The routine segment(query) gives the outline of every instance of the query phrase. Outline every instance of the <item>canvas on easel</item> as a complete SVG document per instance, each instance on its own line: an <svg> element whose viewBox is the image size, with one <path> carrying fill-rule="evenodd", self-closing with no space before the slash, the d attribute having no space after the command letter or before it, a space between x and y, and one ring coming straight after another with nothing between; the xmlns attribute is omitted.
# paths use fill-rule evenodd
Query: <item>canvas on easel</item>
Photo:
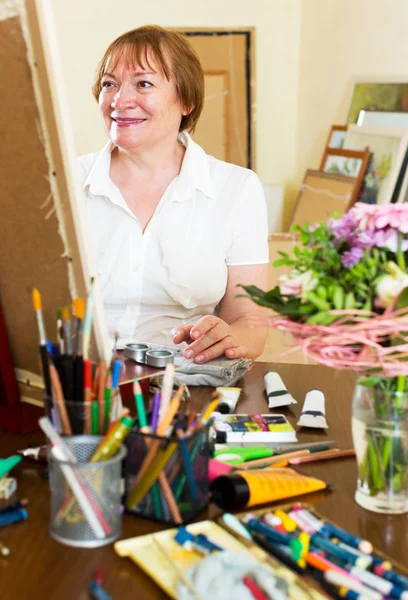
<svg viewBox="0 0 408 600"><path fill-rule="evenodd" d="M47 335L55 339L55 314L58 307L70 305L74 296L86 297L90 279L95 273L88 248L89 238L80 185L76 178L77 169L69 117L58 61L58 54L52 19L51 3L47 0L26 0L25 4L9 2L0 15L0 72L2 81L8 82L2 89L2 110L0 114L0 126L3 138L0 148L0 164L2 187L0 212L2 221L2 251L0 255L0 299L20 396L18 403L7 393L0 416L0 427L23 431L32 429L43 406L43 386L38 349L38 334L32 300L32 290L35 286L41 291ZM93 356L109 358L110 347L98 290L95 297Z"/></svg>

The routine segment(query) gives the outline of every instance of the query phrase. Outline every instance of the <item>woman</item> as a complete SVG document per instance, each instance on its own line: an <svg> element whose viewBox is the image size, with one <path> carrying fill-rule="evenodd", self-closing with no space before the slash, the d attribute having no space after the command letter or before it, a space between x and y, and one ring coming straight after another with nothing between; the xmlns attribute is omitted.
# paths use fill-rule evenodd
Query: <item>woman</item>
<svg viewBox="0 0 408 600"><path fill-rule="evenodd" d="M115 40L108 48L97 70L93 89L109 141L101 152L80 157L97 268L110 333L118 332L121 344L138 341L171 345L185 342L184 357L202 363L225 354L229 359L258 357L263 351L266 335L263 310L248 300L235 298L238 292L237 284L252 284L266 289L268 273L267 218L262 186L254 172L215 159L193 142L188 132L193 132L202 109L204 97L204 77L198 58L183 35L155 26L145 26L126 33Z"/></svg>

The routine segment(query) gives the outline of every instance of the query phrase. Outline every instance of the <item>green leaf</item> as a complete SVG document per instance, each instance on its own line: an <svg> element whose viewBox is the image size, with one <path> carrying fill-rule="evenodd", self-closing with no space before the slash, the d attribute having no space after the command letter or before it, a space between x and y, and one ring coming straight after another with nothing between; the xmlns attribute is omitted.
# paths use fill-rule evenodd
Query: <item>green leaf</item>
<svg viewBox="0 0 408 600"><path fill-rule="evenodd" d="M380 377L371 376L367 376L360 379L359 379L358 383L363 386L368 387L375 387L379 385L381 381Z"/></svg>
<svg viewBox="0 0 408 600"><path fill-rule="evenodd" d="M400 293L397 299L396 304L395 306L396 310L407 307L408 305L408 287L405 287Z"/></svg>

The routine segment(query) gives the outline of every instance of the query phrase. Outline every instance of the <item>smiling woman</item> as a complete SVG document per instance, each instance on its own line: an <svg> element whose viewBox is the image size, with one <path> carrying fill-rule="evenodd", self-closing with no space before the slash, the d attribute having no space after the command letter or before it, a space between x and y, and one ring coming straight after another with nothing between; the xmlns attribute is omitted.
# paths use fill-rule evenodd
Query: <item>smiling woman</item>
<svg viewBox="0 0 408 600"><path fill-rule="evenodd" d="M228 358L257 357L262 353L267 330L263 323L263 309L235 296L237 283L267 287L268 270L267 217L262 187L257 176L252 171L220 161L206 154L190 137L202 110L204 97L204 77L198 58L183 35L155 26L146 26L125 33L109 46L98 67L93 88L109 141L101 152L80 157L80 162L97 267L110 333L118 332L121 344L137 341L165 344L188 343L183 355L199 363L225 354Z"/></svg>

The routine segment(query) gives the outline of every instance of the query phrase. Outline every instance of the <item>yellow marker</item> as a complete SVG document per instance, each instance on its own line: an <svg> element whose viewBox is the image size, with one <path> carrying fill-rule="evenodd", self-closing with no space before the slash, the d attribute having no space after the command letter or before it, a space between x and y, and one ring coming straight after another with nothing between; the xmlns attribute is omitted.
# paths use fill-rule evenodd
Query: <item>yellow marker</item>
<svg viewBox="0 0 408 600"><path fill-rule="evenodd" d="M306 568L306 562L305 558L309 551L310 541L310 535L307 533L302 531L299 535L298 538L301 543L302 547L301 554L300 552L301 557L298 561L298 565L303 568Z"/></svg>
<svg viewBox="0 0 408 600"><path fill-rule="evenodd" d="M287 532L292 532L296 530L297 529L297 525L295 521L286 513L282 510L276 510L274 514L279 518L281 519L282 524L284 528Z"/></svg>

